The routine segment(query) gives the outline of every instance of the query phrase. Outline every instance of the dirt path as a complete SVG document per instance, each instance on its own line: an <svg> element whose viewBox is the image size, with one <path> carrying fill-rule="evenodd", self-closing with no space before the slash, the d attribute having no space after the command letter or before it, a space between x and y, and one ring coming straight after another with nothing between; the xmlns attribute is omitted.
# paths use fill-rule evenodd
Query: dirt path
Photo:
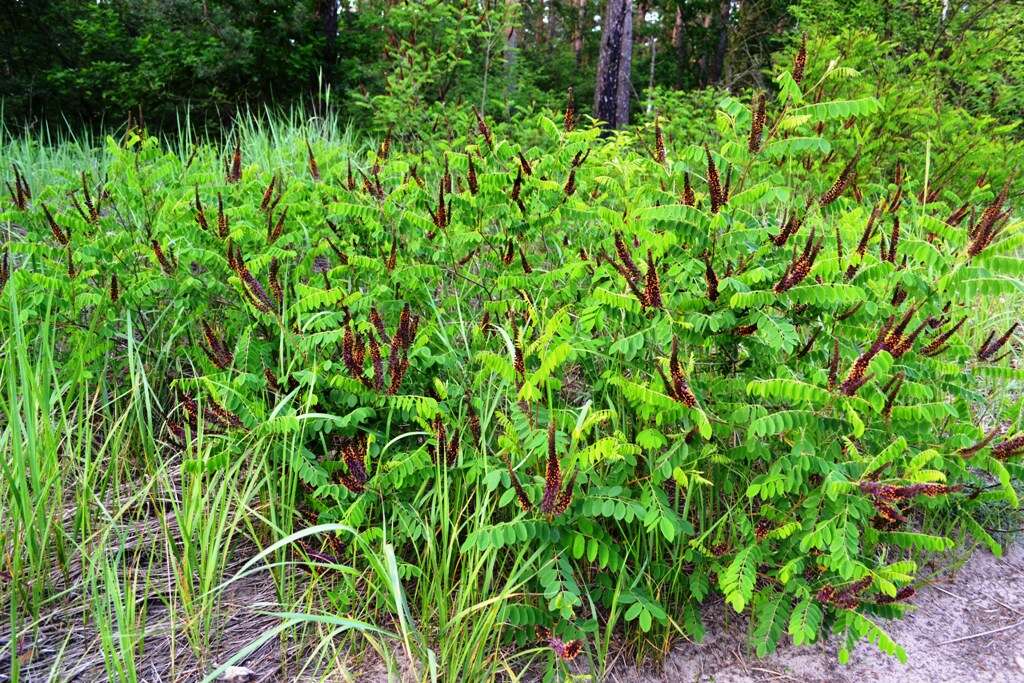
<svg viewBox="0 0 1024 683"><path fill-rule="evenodd" d="M1011 546L1002 559L979 549L957 573L922 590L910 602L917 608L900 621L883 623L883 627L908 653L907 665L880 653L873 645L861 644L851 654L849 665L838 664L836 639L816 646L799 648L786 644L770 657L760 660L747 654L745 621L729 615L723 605L710 606L705 615L707 634L702 644L682 644L669 656L662 671L656 675L617 670L608 680L617 683L762 683L920 683L1024 683L1024 542Z"/></svg>

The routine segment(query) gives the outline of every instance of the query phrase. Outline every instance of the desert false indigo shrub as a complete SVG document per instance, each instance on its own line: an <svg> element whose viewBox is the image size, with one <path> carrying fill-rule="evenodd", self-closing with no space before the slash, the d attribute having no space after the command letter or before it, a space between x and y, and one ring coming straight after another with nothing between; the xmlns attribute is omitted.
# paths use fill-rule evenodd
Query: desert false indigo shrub
<svg viewBox="0 0 1024 683"><path fill-rule="evenodd" d="M979 506L1014 505L1023 447L1019 410L1003 404L997 388L1024 378L1007 357L1020 347L1019 323L990 325L984 308L990 297L1022 294L1021 224L1012 220L1014 182L969 184L969 195L924 193L925 169L908 165L878 173L860 133L884 115L872 98L834 100L805 41L775 94L722 98L714 139L679 139L666 112L655 122L654 152L630 132L607 140L580 119L573 106L529 121L531 145L469 106L454 116L452 137L387 138L365 154L334 155L330 142L305 131L274 169L242 164L241 138L221 168L219 151L207 148L185 164L153 138L108 144L103 188L55 182L31 192L20 167L13 167L0 220L25 227L7 239L0 268L3 318L15 296L25 317L55 305L64 321L62 348L93 373L128 363L120 349L130 319L177 359L159 386L153 429L187 452L201 430L225 453L244 458L245 444L264 438L299 484L297 525L336 521L369 540L386 531L422 622L445 619L429 592L431 570L457 575L472 557L501 580L514 575L522 588L495 597L491 648L542 643L558 663L595 650L598 635L587 600L623 625L632 642L660 640L678 626L701 637L700 604L717 591L735 611L752 613L751 644L760 655L772 651L784 634L799 645L838 633L844 653L862 637L902 657L881 624L912 600L917 567L911 551L949 549L956 541L921 526L929 511L940 510L963 532L998 551L998 544L976 519ZM384 610L385 600L341 579L330 599ZM359 560L334 536L307 540L307 556ZM438 534L455 553L421 564L424 534ZM1001 424L998 432L979 416L985 399ZM153 216L143 230L121 222L127 214ZM215 221L201 200L217 196Z"/></svg>

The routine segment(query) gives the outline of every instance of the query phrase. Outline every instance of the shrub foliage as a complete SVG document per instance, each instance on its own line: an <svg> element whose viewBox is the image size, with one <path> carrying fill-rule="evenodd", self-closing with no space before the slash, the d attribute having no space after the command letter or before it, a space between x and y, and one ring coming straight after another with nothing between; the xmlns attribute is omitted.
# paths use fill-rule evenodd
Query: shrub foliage
<svg viewBox="0 0 1024 683"><path fill-rule="evenodd" d="M763 656L784 636L804 644L836 631L848 647L863 637L902 657L879 620L900 614L913 591L917 553L950 549L953 539L920 532L921 516L936 510L998 553L998 545L975 518L979 505L1018 504L1012 481L1020 474L1020 416L997 405L990 425L977 409L994 388L1024 379L1005 359L1017 328L992 328L984 315L985 298L1020 293L1024 234L1010 216L1009 186L977 178L965 195L931 185L925 167L908 168L865 155L857 135L884 115L876 100L822 98L820 86L783 71L777 95L721 99L716 112L717 142L665 140L659 121L645 132L604 138L570 112L540 116L522 129L492 128L486 117L466 110L447 141L383 139L373 150L351 156L315 136L284 151L284 162L270 165L244 144L174 154L140 130L108 141L102 165L38 183L33 168L13 168L4 209L3 318L60 319L61 363L80 377L106 375L114 388L156 366L168 375L147 378L158 400L148 418L169 448L210 467L268 441L296 487L303 523L339 522L371 538L385 520L411 593L432 568L417 565L425 545L456 544L452 563L486 554L496 584L523 565L534 567L521 589L503 598L495 637L534 641L538 625L555 658L571 659L613 614L636 633L682 631L701 637L700 604L717 591L735 611L752 613L751 644ZM358 599L356 586L343 576L338 609ZM348 550L334 538L326 549L342 557ZM968 344L969 333L987 338L980 348Z"/></svg>

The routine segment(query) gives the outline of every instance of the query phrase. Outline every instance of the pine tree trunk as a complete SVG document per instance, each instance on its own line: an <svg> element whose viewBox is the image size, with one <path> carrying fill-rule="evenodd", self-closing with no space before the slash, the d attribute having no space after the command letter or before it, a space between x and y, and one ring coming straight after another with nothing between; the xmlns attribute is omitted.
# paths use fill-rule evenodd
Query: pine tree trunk
<svg viewBox="0 0 1024 683"><path fill-rule="evenodd" d="M717 25L719 33L717 45L711 60L711 67L709 71L709 81L714 84L721 84L726 71L726 59L729 42L729 24L731 0L720 0L718 21Z"/></svg>
<svg viewBox="0 0 1024 683"><path fill-rule="evenodd" d="M586 28L586 0L574 0L577 10L576 24L574 28L573 37L573 46L576 66L582 65L583 37Z"/></svg>
<svg viewBox="0 0 1024 683"><path fill-rule="evenodd" d="M519 29L520 11L520 0L506 0L506 11L509 22L504 28L506 41L504 51L506 75L506 93L509 98L516 92L517 84L516 64L518 55L520 33Z"/></svg>
<svg viewBox="0 0 1024 683"><path fill-rule="evenodd" d="M683 90L687 85L687 75L690 70L690 58L687 39L684 26L682 8L677 6L675 20L672 35L672 44L676 50L677 70L677 87Z"/></svg>
<svg viewBox="0 0 1024 683"><path fill-rule="evenodd" d="M321 0L319 8L322 34L324 41L324 47L322 68L324 83L328 84L332 83L337 56L338 10L337 0Z"/></svg>
<svg viewBox="0 0 1024 683"><path fill-rule="evenodd" d="M596 117L605 122L607 127L613 129L621 128L629 123L629 106L631 90L632 30L632 0L608 0L604 17L600 55L598 66L594 108Z"/></svg>

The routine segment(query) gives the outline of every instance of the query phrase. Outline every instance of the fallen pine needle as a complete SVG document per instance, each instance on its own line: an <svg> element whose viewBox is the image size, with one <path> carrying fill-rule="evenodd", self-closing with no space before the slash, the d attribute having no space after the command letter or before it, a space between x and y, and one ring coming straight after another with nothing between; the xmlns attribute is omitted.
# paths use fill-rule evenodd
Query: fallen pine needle
<svg viewBox="0 0 1024 683"><path fill-rule="evenodd" d="M948 645L998 633L1015 628L1024 624L1024 619L1015 623L999 628L958 638L941 642L939 645Z"/></svg>

